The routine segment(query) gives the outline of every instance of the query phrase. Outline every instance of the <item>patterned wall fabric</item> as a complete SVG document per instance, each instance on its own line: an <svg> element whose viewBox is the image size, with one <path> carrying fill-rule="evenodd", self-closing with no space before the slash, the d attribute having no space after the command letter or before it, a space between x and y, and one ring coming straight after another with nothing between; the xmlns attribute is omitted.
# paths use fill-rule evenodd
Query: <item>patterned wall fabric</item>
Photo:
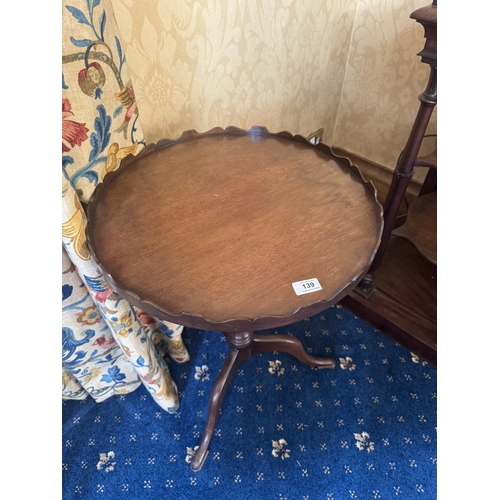
<svg viewBox="0 0 500 500"><path fill-rule="evenodd" d="M417 55L424 47L423 27L408 16L419 7L430 5L432 0L359 0L348 65L346 69L344 89L337 117L334 143L346 150L381 165L395 167L397 159L406 143L420 103L417 97L426 87L430 69ZM436 114L429 125L428 133L436 133ZM433 141L425 141L424 147L433 148Z"/></svg>
<svg viewBox="0 0 500 500"><path fill-rule="evenodd" d="M63 311L62 335L63 351L63 398L82 398L89 394L98 402L112 395L133 391L142 382L160 406L171 413L178 408L177 389L163 357L166 352L179 363L190 359L181 337L182 327L150 317L124 300L110 287L89 251L85 234L86 218L82 203L88 202L95 188L108 172L118 168L123 157L139 152L145 145L137 108L110 0L71 0L63 3L62 112L62 173Z"/></svg>
<svg viewBox="0 0 500 500"><path fill-rule="evenodd" d="M430 0L202 0L154 1L112 0L140 110L143 129L147 142L155 142L164 137L177 137L186 129L208 130L213 127L265 125L272 131L286 130L307 136L319 128L324 127L323 143L332 144L389 168L394 168L397 157L404 146L419 104L418 95L425 88L426 68L416 55L424 46L423 28L408 17L414 9L431 4Z"/></svg>

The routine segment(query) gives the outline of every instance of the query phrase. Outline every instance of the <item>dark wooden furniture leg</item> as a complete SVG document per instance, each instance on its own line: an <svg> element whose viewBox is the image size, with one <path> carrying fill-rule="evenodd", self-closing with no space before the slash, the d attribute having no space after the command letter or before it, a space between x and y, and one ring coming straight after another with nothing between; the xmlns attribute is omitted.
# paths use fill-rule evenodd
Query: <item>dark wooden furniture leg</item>
<svg viewBox="0 0 500 500"><path fill-rule="evenodd" d="M190 465L191 471L198 472L202 468L208 453L208 448L214 433L224 395L235 372L240 365L248 361L253 355L275 351L288 353L303 363L313 367L322 368L334 368L335 360L328 358L315 357L307 354L299 340L294 337L286 335L260 335L254 336L253 332L224 332L229 345L229 353L213 387L209 402L207 423L199 446Z"/></svg>
<svg viewBox="0 0 500 500"><path fill-rule="evenodd" d="M336 365L334 359L326 358L314 357L306 353L302 344L297 338L287 335L259 335L254 337L252 347L252 355L267 352L277 351L287 353L293 356L302 363L319 368L332 368Z"/></svg>
<svg viewBox="0 0 500 500"><path fill-rule="evenodd" d="M230 347L229 353L213 387L209 401L207 422L205 428L199 447L194 456L191 462L190 467L192 471L197 472L201 469L207 456L209 445L213 435L218 418L220 409L224 395L235 372L241 363L239 350Z"/></svg>

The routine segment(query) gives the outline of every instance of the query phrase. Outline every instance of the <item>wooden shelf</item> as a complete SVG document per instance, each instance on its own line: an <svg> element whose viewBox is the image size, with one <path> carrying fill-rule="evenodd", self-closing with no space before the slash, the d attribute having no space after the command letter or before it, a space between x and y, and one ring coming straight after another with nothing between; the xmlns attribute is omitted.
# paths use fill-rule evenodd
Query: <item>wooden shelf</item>
<svg viewBox="0 0 500 500"><path fill-rule="evenodd" d="M435 191L426 195L419 197L410 205L406 222L398 228L392 231L393 236L404 238L411 242L422 255L435 265L437 265L437 193Z"/></svg>
<svg viewBox="0 0 500 500"><path fill-rule="evenodd" d="M437 367L437 267L425 259L410 242L405 239L395 237L390 239L384 259L375 274L372 293L367 297L356 289L350 292L339 304L374 326L388 337L393 339L423 359ZM376 187L380 203L384 203L392 177L392 173L344 151L342 153L358 166L367 180L371 180ZM408 220L407 204L411 207L418 199L420 185L412 181L405 194L406 204L402 203L398 212L400 220Z"/></svg>

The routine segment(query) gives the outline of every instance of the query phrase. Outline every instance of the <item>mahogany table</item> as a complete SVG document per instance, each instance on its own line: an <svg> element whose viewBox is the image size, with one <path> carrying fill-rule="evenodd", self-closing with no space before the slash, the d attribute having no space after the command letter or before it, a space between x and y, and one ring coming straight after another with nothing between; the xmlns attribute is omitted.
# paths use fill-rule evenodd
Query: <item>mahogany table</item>
<svg viewBox="0 0 500 500"><path fill-rule="evenodd" d="M284 132L274 134L261 127L254 127L247 131L229 127L213 129L203 134L188 130L177 140L164 140L149 146L138 155L125 158L119 170L109 173L97 189L87 208L87 235L91 251L109 282L121 296L151 315L189 327L223 332L229 344L229 353L212 390L205 431L191 465L192 471L200 471L206 458L225 392L238 366L256 354L273 351L284 352L313 367L334 368L334 359L314 357L306 353L301 343L290 335L254 335L254 331L283 326L308 317L332 306L358 284L368 269L380 242L383 220L375 189L346 158L338 157L324 144L312 145L305 138Z"/></svg>

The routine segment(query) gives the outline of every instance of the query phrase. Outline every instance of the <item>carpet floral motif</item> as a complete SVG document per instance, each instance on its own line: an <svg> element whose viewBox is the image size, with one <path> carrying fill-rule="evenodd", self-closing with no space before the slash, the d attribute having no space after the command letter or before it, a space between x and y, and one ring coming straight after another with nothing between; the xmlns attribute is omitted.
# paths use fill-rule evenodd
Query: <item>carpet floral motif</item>
<svg viewBox="0 0 500 500"><path fill-rule="evenodd" d="M374 443L370 441L369 442L370 436L367 432L362 432L361 434L357 433L353 433L356 440L356 446L360 451L365 449L368 453L374 450Z"/></svg>
<svg viewBox="0 0 500 500"><path fill-rule="evenodd" d="M101 453L100 455L100 459L96 467L98 471L99 470L103 469L107 472L113 471L116 464L116 462L112 462L111 460L115 458L115 455L113 451L111 451L106 454L107 453Z"/></svg>
<svg viewBox="0 0 500 500"><path fill-rule="evenodd" d="M276 361L269 361L269 367L268 369L269 373L274 374L276 373L279 376L283 375L285 371L284 367L282 367L282 362L278 360L274 360Z"/></svg>
<svg viewBox="0 0 500 500"><path fill-rule="evenodd" d="M284 439L280 439L277 441L273 440L272 443L273 448L271 453L275 458L279 457L283 460L290 457L289 452L290 454L290 450L286 448L287 444L286 440Z"/></svg>
<svg viewBox="0 0 500 500"><path fill-rule="evenodd" d="M208 371L208 366L203 364L200 368L200 366L196 366L196 372L194 376L196 380L208 381L210 379L210 375Z"/></svg>

